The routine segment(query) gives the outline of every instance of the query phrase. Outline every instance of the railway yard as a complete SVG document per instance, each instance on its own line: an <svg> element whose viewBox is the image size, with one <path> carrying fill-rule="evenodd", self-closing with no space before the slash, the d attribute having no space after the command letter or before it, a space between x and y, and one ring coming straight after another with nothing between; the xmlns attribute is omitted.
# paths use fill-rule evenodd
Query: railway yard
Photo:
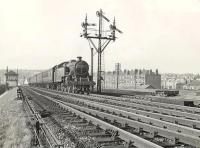
<svg viewBox="0 0 200 148"><path fill-rule="evenodd" d="M35 87L21 87L23 96L24 108L32 124L35 125L36 121L39 121L39 128L35 130L35 134L36 142L38 147L85 148L130 148L134 147L143 148L159 148L163 147L174 148L193 148L200 147L200 108L192 107L163 103L150 101L151 99L143 97L133 97L123 96L119 97L113 96L94 94L87 95L70 93Z"/></svg>

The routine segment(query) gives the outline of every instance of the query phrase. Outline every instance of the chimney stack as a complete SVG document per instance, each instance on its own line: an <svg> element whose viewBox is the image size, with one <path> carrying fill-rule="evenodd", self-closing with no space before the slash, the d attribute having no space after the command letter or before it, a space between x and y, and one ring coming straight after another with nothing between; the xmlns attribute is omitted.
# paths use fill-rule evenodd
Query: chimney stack
<svg viewBox="0 0 200 148"><path fill-rule="evenodd" d="M152 73L152 69L150 69L150 76Z"/></svg>
<svg viewBox="0 0 200 148"><path fill-rule="evenodd" d="M158 69L156 69L156 75L158 75Z"/></svg>
<svg viewBox="0 0 200 148"><path fill-rule="evenodd" d="M79 55L77 58L78 61L81 61L82 59L81 55L80 57Z"/></svg>
<svg viewBox="0 0 200 148"><path fill-rule="evenodd" d="M135 75L139 74L138 73L138 69L135 69Z"/></svg>

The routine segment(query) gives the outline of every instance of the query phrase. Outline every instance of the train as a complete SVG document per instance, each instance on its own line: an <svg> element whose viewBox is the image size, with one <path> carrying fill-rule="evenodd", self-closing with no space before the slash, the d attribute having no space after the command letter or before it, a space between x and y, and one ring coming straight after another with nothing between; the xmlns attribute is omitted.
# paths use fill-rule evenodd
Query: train
<svg viewBox="0 0 200 148"><path fill-rule="evenodd" d="M166 90L162 89L164 90L156 90L155 93L156 95L160 95L169 97L174 96L178 96L179 94L179 90Z"/></svg>
<svg viewBox="0 0 200 148"><path fill-rule="evenodd" d="M47 70L40 73L34 75L28 79L28 82L30 86L41 87L49 89L51 89L59 91L65 91L71 93L80 93L84 94L85 93L89 94L90 92L91 87L95 85L95 83L92 79L92 78L89 74L89 66L87 62L83 60L82 61L82 57L77 57L77 60L72 60L66 61L54 66L51 68Z"/></svg>

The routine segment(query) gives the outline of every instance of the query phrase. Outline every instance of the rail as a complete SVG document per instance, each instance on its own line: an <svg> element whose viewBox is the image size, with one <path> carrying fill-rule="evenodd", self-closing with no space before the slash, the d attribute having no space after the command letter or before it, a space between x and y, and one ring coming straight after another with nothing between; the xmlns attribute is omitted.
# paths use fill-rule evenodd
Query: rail
<svg viewBox="0 0 200 148"><path fill-rule="evenodd" d="M62 145L60 143L48 127L45 123L44 121L39 114L35 111L33 106L31 102L30 102L26 97L24 101L27 106L35 118L37 120L41 122L39 123L43 123L41 127L41 131L43 132L41 132L44 136L47 142L50 147L51 148L56 148L54 147ZM39 146L42 147L43 147L41 143L42 143L40 139L35 130L34 131L36 136L39 142Z"/></svg>

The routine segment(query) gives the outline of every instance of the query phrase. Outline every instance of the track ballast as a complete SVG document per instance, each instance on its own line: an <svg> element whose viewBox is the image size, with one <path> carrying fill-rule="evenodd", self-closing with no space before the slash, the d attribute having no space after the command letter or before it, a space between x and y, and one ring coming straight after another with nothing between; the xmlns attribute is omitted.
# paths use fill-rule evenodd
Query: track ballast
<svg viewBox="0 0 200 148"><path fill-rule="evenodd" d="M133 147L191 147L191 148L200 146L200 129L199 131L200 124L198 112L191 112L191 108L189 113L186 109L181 110L173 109L176 107L170 108L162 107L162 104L154 104L149 101L145 102L145 100L139 103L140 100L135 99L106 96L96 95L85 95L71 94L41 89L35 88L26 88L26 90L31 91L41 97L45 98L51 102L55 102L51 106L50 112L52 112L52 108L54 108L53 112L51 116L59 123L63 123L63 126L70 121L62 122L63 119L67 118L67 116L59 116L55 115L58 110L54 107L57 106L62 110L68 111L79 118L80 118L80 123L78 125L84 129L82 125L90 125L96 126L95 130L100 129L102 130L98 137L93 135L89 138L94 139L95 147L102 146L107 147ZM80 132L81 130L73 137L81 137L85 133L85 136L89 136L89 132ZM75 145L80 141L78 140L72 141ZM71 124L76 126L76 122L72 122ZM42 103L47 106L51 103ZM39 97L35 97L40 101ZM104 140L106 135L106 141Z"/></svg>

